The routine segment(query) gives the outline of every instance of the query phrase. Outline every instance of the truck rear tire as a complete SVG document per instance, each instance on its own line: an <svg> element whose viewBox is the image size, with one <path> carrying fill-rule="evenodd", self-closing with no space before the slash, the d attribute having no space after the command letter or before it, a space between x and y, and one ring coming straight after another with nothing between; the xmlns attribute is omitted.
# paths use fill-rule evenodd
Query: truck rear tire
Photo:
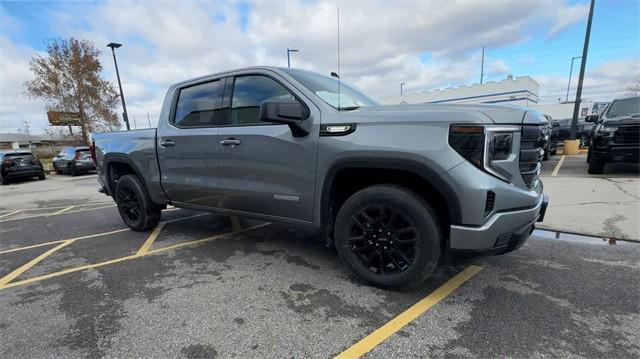
<svg viewBox="0 0 640 359"><path fill-rule="evenodd" d="M133 175L125 175L119 178L116 186L114 198L118 208L121 217L127 226L136 231L146 231L155 227L159 222L161 215L161 207L153 203L147 191L137 176Z"/></svg>
<svg viewBox="0 0 640 359"><path fill-rule="evenodd" d="M431 206L410 190L396 185L374 185L361 190L352 195L341 207L335 220L335 244L340 258L356 275L362 281L379 287L391 289L407 288L418 285L428 278L436 268L441 252L442 234L436 213Z"/></svg>

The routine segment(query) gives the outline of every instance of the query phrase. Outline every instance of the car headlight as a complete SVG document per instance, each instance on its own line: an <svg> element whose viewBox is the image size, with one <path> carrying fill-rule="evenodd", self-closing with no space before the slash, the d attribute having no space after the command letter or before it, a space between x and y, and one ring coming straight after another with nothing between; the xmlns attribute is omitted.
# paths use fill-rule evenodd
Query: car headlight
<svg viewBox="0 0 640 359"><path fill-rule="evenodd" d="M617 129L617 127L605 126L603 126L597 131L604 134L607 134L615 132Z"/></svg>
<svg viewBox="0 0 640 359"><path fill-rule="evenodd" d="M519 132L521 127L515 126L487 126L457 125L450 128L449 141L450 145L463 157L479 168L506 182L511 182L512 176L509 172L504 169L502 165L511 162L515 161L514 137L514 133Z"/></svg>

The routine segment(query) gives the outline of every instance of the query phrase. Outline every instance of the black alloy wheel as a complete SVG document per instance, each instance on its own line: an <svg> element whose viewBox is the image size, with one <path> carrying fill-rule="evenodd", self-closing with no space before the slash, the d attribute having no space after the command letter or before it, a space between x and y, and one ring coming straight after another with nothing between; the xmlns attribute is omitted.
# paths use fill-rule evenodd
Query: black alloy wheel
<svg viewBox="0 0 640 359"><path fill-rule="evenodd" d="M138 197L132 189L128 187L124 187L118 194L117 202L123 214L127 217L128 221L133 222L137 222L140 218L141 208Z"/></svg>
<svg viewBox="0 0 640 359"><path fill-rule="evenodd" d="M411 190L397 185L387 184L377 184L360 190L349 197L340 208L337 214L334 227L334 240L339 257L359 279L366 283L384 288L395 289L411 287L422 283L435 270L442 251L443 237L436 211L421 197Z"/></svg>
<svg viewBox="0 0 640 359"><path fill-rule="evenodd" d="M381 205L364 208L354 214L351 218L349 228L349 242L351 251L369 271L378 274L396 274L404 271L414 262L416 250L417 236L415 225L407 218L391 207Z"/></svg>
<svg viewBox="0 0 640 359"><path fill-rule="evenodd" d="M114 197L121 217L127 226L136 231L146 231L156 226L160 220L162 207L153 203L146 189L138 177L134 175L124 175L118 179L115 190Z"/></svg>

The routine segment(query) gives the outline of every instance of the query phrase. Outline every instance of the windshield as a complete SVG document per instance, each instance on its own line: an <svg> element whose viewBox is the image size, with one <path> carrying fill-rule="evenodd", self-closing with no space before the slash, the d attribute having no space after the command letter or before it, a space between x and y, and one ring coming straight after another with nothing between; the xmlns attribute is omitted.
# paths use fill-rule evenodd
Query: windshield
<svg viewBox="0 0 640 359"><path fill-rule="evenodd" d="M607 111L607 118L625 116L636 114L640 114L640 97L636 97L627 99L616 100L610 105Z"/></svg>
<svg viewBox="0 0 640 359"><path fill-rule="evenodd" d="M344 110L349 109L353 109L365 106L374 106L379 104L357 89L343 82L339 83L338 79L311 72L299 70L295 70L287 69L286 72L315 94L325 102L335 108Z"/></svg>

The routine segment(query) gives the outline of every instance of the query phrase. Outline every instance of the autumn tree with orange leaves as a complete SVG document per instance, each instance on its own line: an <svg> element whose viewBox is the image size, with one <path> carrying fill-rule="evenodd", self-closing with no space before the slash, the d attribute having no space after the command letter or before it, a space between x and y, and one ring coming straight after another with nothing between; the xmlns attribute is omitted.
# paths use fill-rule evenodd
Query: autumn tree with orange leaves
<svg viewBox="0 0 640 359"><path fill-rule="evenodd" d="M80 116L80 125L82 132L83 139L87 144L89 132L112 130L120 128L119 121L115 111L118 101L118 95L113 84L101 77L102 66L99 60L100 51L95 48L91 41L71 38L67 40L53 40L47 45L47 55L36 54L30 61L30 68L35 78L25 82L26 94L32 98L40 98L46 101L48 111L77 112Z"/></svg>

